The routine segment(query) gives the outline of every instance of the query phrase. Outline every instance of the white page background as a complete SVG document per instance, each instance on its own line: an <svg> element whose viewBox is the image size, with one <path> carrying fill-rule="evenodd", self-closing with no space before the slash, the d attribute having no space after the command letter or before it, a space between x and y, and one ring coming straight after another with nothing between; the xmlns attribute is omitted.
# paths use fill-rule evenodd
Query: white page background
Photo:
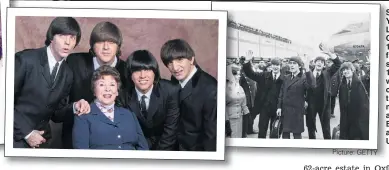
<svg viewBox="0 0 389 170"><path fill-rule="evenodd" d="M380 109L378 138L379 144L377 155L372 156L362 155L344 156L333 154L331 149L302 149L296 148L292 149L280 148L226 148L226 161L201 161L179 160L131 160L127 159L123 160L95 159L67 159L23 158L8 158L0 157L0 168L6 170L16 170L20 169L31 170L57 169L55 170L74 170L78 169L85 170L110 169L127 169L146 170L150 169L167 170L188 170L192 169L199 170L208 169L217 170L226 169L230 170L249 169L272 170L304 170L304 165L325 166L331 166L333 170L338 166L351 166L356 165L360 167L359 170L363 170L363 165L370 166L370 170L389 170L382 168L389 164L389 155L388 146L385 142L385 131L389 130L386 126L387 117L385 119L385 105L389 104L385 99L386 94L385 91L386 87L385 80L387 78L385 64L388 60L384 58L387 51L385 38L386 34L386 9L389 8L389 2L379 1L365 1L365 3L381 3L382 7L381 16L381 44L380 87ZM349 2L335 2L338 3L351 3ZM353 3L363 3L361 2L350 2ZM355 154L358 150L353 150ZM4 151L3 146L0 150ZM378 164L381 168L377 167Z"/></svg>

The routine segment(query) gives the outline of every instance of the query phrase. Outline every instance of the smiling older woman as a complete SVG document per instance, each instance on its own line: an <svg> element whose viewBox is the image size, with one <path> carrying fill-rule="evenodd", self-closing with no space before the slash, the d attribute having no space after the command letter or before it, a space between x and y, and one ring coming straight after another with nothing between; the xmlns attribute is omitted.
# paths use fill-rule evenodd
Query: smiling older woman
<svg viewBox="0 0 389 170"><path fill-rule="evenodd" d="M75 149L99 149L122 150L149 150L148 145L142 130L134 113L124 108L115 106L115 100L118 95L118 90L121 86L119 73L115 68L108 66L102 66L95 71L92 77L92 89L96 98L94 102L91 105L91 111L88 115L76 116L74 117L73 138L73 144Z"/></svg>

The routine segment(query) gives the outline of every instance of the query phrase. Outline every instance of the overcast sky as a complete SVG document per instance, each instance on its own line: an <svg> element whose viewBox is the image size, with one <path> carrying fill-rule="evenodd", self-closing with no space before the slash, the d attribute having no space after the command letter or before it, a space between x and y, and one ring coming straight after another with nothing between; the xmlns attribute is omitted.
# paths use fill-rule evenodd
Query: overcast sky
<svg viewBox="0 0 389 170"><path fill-rule="evenodd" d="M290 39L292 42L316 48L320 42L325 41L333 34L339 31L352 23L365 21L370 19L369 13L327 13L319 12L315 13L309 12L270 12L248 11L228 11L228 16L235 21L258 29Z"/></svg>

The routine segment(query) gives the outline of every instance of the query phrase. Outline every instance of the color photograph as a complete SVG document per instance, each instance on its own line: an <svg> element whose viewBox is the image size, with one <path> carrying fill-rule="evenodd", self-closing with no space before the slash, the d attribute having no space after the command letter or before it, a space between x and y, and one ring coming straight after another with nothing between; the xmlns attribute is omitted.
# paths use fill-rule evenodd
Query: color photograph
<svg viewBox="0 0 389 170"><path fill-rule="evenodd" d="M5 36L6 34L6 11L7 7L9 7L9 0L5 0L0 2L0 8L1 12L0 23L0 144L4 144L4 123L5 103L5 54L6 48L5 44L6 40Z"/></svg>
<svg viewBox="0 0 389 170"><path fill-rule="evenodd" d="M225 80L224 60L226 45L227 11L187 11L75 9L35 8L8 8L8 36L16 38L8 41L7 70L10 74L7 78L7 87L15 87L6 91L7 98L5 156L119 158L224 160L224 100L224 81L219 83L218 79Z"/></svg>

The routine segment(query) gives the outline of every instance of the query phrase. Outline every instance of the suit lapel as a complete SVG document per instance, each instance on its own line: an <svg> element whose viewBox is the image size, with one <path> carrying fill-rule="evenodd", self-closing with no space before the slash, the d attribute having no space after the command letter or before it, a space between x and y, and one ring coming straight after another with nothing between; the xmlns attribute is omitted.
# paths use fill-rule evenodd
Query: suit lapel
<svg viewBox="0 0 389 170"><path fill-rule="evenodd" d="M84 69L86 75L88 75L85 77L92 77L94 70L93 56L92 56L88 53L89 54L85 56L85 69L84 67L85 71Z"/></svg>
<svg viewBox="0 0 389 170"><path fill-rule="evenodd" d="M192 87L193 89L192 84L192 80L189 80L185 86L183 86L185 87L181 89L180 96L180 101L183 101L184 100L192 94Z"/></svg>
<svg viewBox="0 0 389 170"><path fill-rule="evenodd" d="M294 76L293 80L289 80L288 87L286 88L288 88L298 81L298 79L299 81L301 77L300 76L301 73L300 73L295 77Z"/></svg>
<svg viewBox="0 0 389 170"><path fill-rule="evenodd" d="M106 117L96 105L94 102L91 106L91 114L93 114L96 118L102 122L103 122L107 124L114 125L115 127L116 123L113 122ZM115 116L116 116L117 109L116 111L115 109ZM115 117L114 117L114 119L118 119Z"/></svg>
<svg viewBox="0 0 389 170"><path fill-rule="evenodd" d="M148 124L152 123L153 117L157 111L159 104L159 100L160 102L159 98L160 96L159 91L157 85L154 85L154 88L151 90L153 90L151 94L150 99L149 105L148 112L147 120Z"/></svg>
<svg viewBox="0 0 389 170"><path fill-rule="evenodd" d="M133 87L132 92L129 101L130 107L131 109L136 115L139 120L144 123L146 122L146 120L142 114L141 113L138 100L137 94L134 88Z"/></svg>
<svg viewBox="0 0 389 170"><path fill-rule="evenodd" d="M49 86L50 87L52 83L51 82L50 74L50 70L49 66L47 53L46 51L48 47L44 48L42 48L41 61L41 72L46 81Z"/></svg>

